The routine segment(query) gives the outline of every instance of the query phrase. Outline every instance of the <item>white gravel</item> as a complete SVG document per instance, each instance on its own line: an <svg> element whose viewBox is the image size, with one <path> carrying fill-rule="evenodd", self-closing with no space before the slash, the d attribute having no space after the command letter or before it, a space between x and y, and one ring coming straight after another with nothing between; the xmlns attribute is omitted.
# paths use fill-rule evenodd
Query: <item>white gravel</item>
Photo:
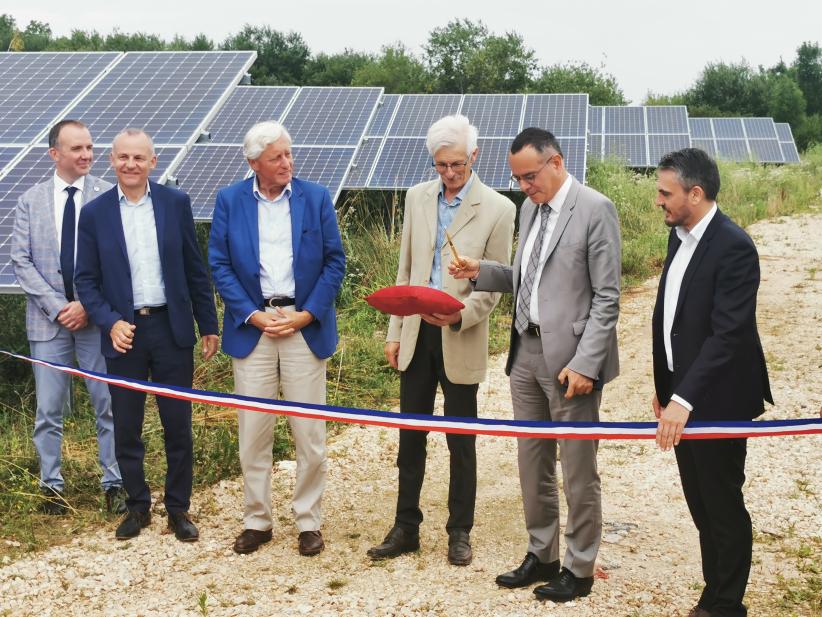
<svg viewBox="0 0 822 617"><path fill-rule="evenodd" d="M273 541L254 554L239 557L230 550L234 536L241 531L242 490L239 480L224 481L194 496L192 512L202 533L198 544L181 544L165 531L165 518L160 512L137 539L120 544L113 539L114 523L62 545L0 566L0 615L77 616L272 615L661 615L684 615L697 599L701 579L696 535L685 506L672 453L660 453L650 442L602 441L600 452L605 530L599 562L602 574L589 597L564 605L536 602L530 590L500 590L494 583L494 576L520 563L526 548L513 438L478 439L479 480L476 525L473 532L474 562L465 569L447 565L446 557L447 449L443 435L431 435L422 505L426 518L421 531L421 552L374 565L364 556L367 548L380 541L392 523L396 494L396 430L350 427L331 443L328 485L324 500L326 549L318 558L299 558L290 507L294 464L282 463L272 478L276 520ZM815 417L822 404L822 286L822 256L822 214L759 223L751 228L762 258L763 278L759 296L759 323L777 404L764 416L769 419ZM770 600L780 576L792 579L802 575L780 547L822 535L822 437L751 438L748 448L746 496L758 536L748 598L761 614L782 614ZM650 282L624 295L619 329L623 375L604 391L602 420L651 420L650 318L657 281ZM511 407L503 357L496 358L480 391L482 417L511 417Z"/></svg>

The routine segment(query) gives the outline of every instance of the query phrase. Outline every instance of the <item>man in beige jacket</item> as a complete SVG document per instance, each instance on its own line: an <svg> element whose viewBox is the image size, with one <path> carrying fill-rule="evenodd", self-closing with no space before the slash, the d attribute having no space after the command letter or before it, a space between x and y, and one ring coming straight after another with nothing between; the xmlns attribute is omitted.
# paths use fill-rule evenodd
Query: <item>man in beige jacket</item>
<svg viewBox="0 0 822 617"><path fill-rule="evenodd" d="M514 203L483 184L471 168L478 157L478 132L465 116L455 115L440 119L429 128L426 144L439 178L412 187L406 196L397 285L422 285L441 289L464 303L464 309L452 314L428 314L391 318L384 354L392 367L401 371L400 410L405 413L433 414L437 385L443 389L445 415L476 418L478 384L486 377L488 351L488 319L501 294L474 291L469 281L455 279L443 271L452 258L445 234L447 230L461 256L509 263L516 210ZM426 431L401 430L398 456L399 486L395 523L382 543L367 552L372 559L390 558L419 549L419 527L423 519L419 501L426 463ZM473 560L469 534L473 525L476 491L476 466L475 435L446 435L450 454L449 517L446 527L449 537L448 561L454 565L467 565Z"/></svg>

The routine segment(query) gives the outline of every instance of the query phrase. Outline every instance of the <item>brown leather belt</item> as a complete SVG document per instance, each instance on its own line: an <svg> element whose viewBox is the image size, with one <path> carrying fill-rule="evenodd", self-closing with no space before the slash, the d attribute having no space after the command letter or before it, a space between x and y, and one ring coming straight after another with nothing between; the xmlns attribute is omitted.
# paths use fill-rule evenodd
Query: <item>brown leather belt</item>
<svg viewBox="0 0 822 617"><path fill-rule="evenodd" d="M163 306L146 307L142 307L138 309L135 309L135 314L142 316L148 316L162 312L167 311L167 305L161 305Z"/></svg>

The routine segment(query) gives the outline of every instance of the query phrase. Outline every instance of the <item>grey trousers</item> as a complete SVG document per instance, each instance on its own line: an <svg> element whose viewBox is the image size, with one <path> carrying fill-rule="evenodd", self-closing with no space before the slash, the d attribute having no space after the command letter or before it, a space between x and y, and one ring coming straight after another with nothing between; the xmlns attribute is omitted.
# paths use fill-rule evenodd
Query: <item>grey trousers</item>
<svg viewBox="0 0 822 617"><path fill-rule="evenodd" d="M579 577L592 577L600 543L602 523L600 479L597 470L597 440L519 438L518 443L518 463L526 526L529 536L528 551L534 553L543 564L559 559L559 505L556 472L556 449L559 444L564 490L568 511L564 535L566 548L563 566ZM518 420L565 422L598 422L601 390L565 400L565 388L554 375L550 375L544 361L540 338L526 334L520 338L510 375L510 379L514 416Z"/></svg>

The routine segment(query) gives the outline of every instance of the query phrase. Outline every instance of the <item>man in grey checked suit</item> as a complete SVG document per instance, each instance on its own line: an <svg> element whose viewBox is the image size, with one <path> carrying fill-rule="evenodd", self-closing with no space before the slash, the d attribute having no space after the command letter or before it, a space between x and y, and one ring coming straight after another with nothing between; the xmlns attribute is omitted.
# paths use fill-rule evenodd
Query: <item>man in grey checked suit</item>
<svg viewBox="0 0 822 617"><path fill-rule="evenodd" d="M54 125L49 134L49 154L55 163L55 172L52 178L31 188L20 196L16 209L11 254L17 279L27 298L26 324L31 353L33 357L63 364L73 364L75 355L80 368L105 373L106 367L100 349L100 331L89 320L83 306L76 298L73 280L77 222L81 206L110 188L110 184L88 174L93 160L93 146L90 132L81 122L64 120ZM33 441L40 461L40 485L45 498L42 506L48 514L62 514L66 512L65 484L61 471L61 448L63 428L63 414L68 398L70 378L67 374L34 364L37 404ZM113 423L109 390L105 383L87 379L86 383L95 411L103 490L108 512L125 512L125 494L114 451Z"/></svg>
<svg viewBox="0 0 822 617"><path fill-rule="evenodd" d="M458 278L473 278L476 290L513 292L516 299L506 371L509 375L515 419L560 422L598 422L602 386L619 374L616 326L618 320L621 270L620 229L615 207L605 196L580 184L566 172L561 148L551 132L529 127L513 140L508 157L513 179L528 196L521 208L519 221L520 239L513 266L464 258L451 264L448 271ZM563 568L559 562L559 509L556 473L556 439L518 439L519 472L529 539L527 556L519 567L496 578L498 584L505 587L523 587L538 581L549 581L533 590L539 599L566 601L590 593L601 532L601 494L596 460L597 442L592 440L559 440L564 490L568 507Z"/></svg>

